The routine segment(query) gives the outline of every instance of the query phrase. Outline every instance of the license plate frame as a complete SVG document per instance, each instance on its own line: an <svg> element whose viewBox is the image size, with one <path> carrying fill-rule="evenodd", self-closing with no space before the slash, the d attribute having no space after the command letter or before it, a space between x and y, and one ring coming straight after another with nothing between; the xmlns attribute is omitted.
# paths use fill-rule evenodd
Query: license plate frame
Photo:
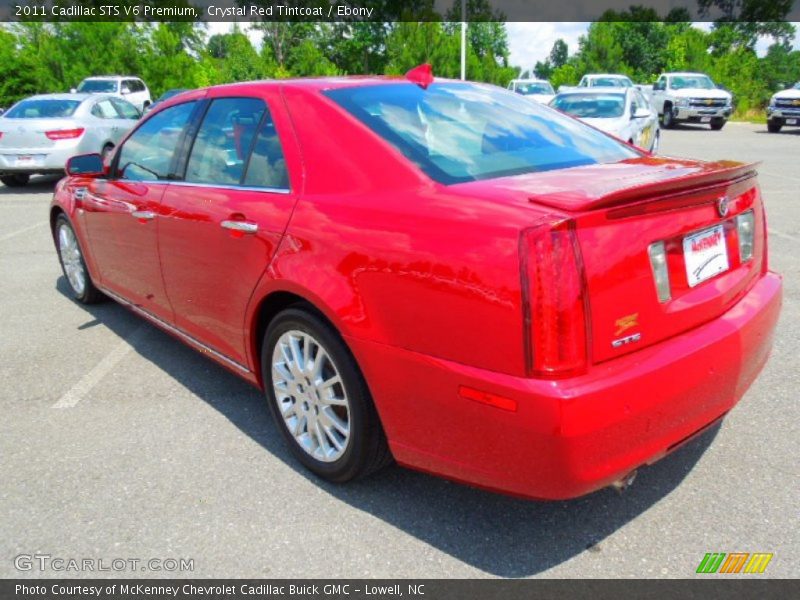
<svg viewBox="0 0 800 600"><path fill-rule="evenodd" d="M788 118L790 119L786 119L786 124L789 125L796 125L798 121L798 119L794 118Z"/></svg>
<svg viewBox="0 0 800 600"><path fill-rule="evenodd" d="M683 253L688 287L693 288L729 270L730 264L725 233L723 224L720 224L692 233L684 237L683 244Z"/></svg>
<svg viewBox="0 0 800 600"><path fill-rule="evenodd" d="M708 123L711 121L711 117L709 116L703 116L700 118L700 122L703 123Z"/></svg>

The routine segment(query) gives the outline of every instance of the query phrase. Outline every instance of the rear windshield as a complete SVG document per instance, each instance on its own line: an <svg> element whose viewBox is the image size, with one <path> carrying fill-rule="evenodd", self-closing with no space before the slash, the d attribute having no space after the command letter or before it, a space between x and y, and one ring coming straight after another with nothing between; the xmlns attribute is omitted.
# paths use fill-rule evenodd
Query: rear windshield
<svg viewBox="0 0 800 600"><path fill-rule="evenodd" d="M552 102L552 106L562 111L579 118L615 118L623 115L625 104L625 96L621 94L594 94L566 94L557 96Z"/></svg>
<svg viewBox="0 0 800 600"><path fill-rule="evenodd" d="M113 80L86 80L81 83L77 89L78 92L93 93L112 93L117 92L117 81Z"/></svg>
<svg viewBox="0 0 800 600"><path fill-rule="evenodd" d="M549 83L541 82L535 82L531 83L516 83L514 91L523 95L546 95L555 93L552 87Z"/></svg>
<svg viewBox="0 0 800 600"><path fill-rule="evenodd" d="M435 83L425 89L413 84L396 84L330 89L325 94L397 148L429 176L440 183L449 184L600 163L615 162L640 155L633 149L571 118L505 90L488 85L449 83Z"/></svg>
<svg viewBox="0 0 800 600"><path fill-rule="evenodd" d="M51 118L64 118L71 117L81 103L81 101L60 99L32 99L21 101L5 114L5 118L26 119Z"/></svg>

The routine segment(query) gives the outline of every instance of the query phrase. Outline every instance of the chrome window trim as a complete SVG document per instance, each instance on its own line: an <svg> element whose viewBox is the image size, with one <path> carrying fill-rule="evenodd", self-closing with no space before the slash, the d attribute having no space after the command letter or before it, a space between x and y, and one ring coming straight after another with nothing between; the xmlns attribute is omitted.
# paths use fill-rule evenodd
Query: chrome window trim
<svg viewBox="0 0 800 600"><path fill-rule="evenodd" d="M287 188L276 188L249 186L228 185L218 184L211 184L187 182L166 179L162 180L137 180L118 178L113 181L127 181L140 184L159 185L172 185L182 187L189 187L210 188L226 190L252 191L257 192L262 192L280 194L292 194L291 190Z"/></svg>
<svg viewBox="0 0 800 600"><path fill-rule="evenodd" d="M250 369L208 346L188 334L164 321L146 310L102 286L97 286L101 291L122 305L128 308L163 329L175 335L204 353L208 353L222 362L246 374L251 374Z"/></svg>

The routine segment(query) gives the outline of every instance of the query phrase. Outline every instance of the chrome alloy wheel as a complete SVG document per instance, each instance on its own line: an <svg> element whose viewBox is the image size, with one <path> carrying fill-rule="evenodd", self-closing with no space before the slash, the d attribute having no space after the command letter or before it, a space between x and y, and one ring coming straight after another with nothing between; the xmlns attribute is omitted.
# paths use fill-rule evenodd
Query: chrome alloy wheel
<svg viewBox="0 0 800 600"><path fill-rule="evenodd" d="M77 296L82 296L86 288L86 275L80 250L76 237L72 228L63 222L58 229L58 238L59 250L64 270L70 284Z"/></svg>
<svg viewBox="0 0 800 600"><path fill-rule="evenodd" d="M282 334L275 345L272 357L272 384L278 408L288 430L302 449L313 458L325 462L332 462L342 457L346 450L350 439L350 406L348 397L338 370L328 353L317 340L307 333L295 329Z"/></svg>

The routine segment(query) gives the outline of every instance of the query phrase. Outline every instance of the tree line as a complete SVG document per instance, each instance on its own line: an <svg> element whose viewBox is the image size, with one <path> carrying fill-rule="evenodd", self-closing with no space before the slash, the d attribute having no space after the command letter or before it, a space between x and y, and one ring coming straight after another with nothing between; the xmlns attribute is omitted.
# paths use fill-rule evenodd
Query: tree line
<svg viewBox="0 0 800 600"><path fill-rule="evenodd" d="M266 22L249 25L261 39L261 45L251 43L252 33L236 27L231 33L210 35L206 26L192 23L129 23L109 22L15 23L0 28L0 106L7 106L21 98L36 93L68 91L89 75L128 74L143 77L155 97L170 88L193 88L244 80L356 74L401 74L420 63L430 62L438 76L457 78L460 72L460 1L440 19L427 22L363 22L317 23ZM513 77L535 75L552 80L553 86L574 85L585 72L624 73L639 83L652 83L662 71L688 70L705 72L734 93L740 114L764 107L774 92L800 80L800 52L791 46L795 28L785 20L784 0L763 3L773 12L752 14L770 20L741 22L734 17L717 21L708 33L691 25L688 13L679 9L662 18L649 9L634 7L622 12L609 11L582 36L573 54L561 39L556 42L548 59L527 70L510 64L507 34L502 14L493 14L487 0L469 0L470 12L482 10L487 21L468 24L467 78L505 86ZM772 42L765 57L757 57L755 47L759 36L768 36Z"/></svg>

